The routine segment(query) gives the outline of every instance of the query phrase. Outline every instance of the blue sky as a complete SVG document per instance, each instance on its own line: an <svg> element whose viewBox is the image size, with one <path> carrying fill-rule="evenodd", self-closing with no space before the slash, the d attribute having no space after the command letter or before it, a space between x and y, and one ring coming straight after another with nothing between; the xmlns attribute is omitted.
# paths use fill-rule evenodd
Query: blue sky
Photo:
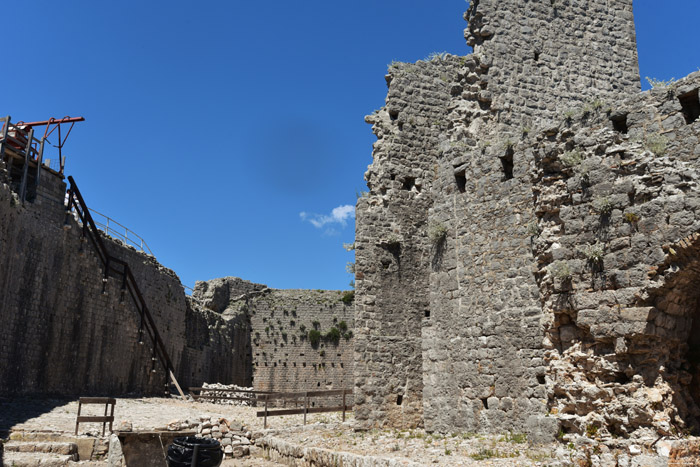
<svg viewBox="0 0 700 467"><path fill-rule="evenodd" d="M246 2L237 1L141 1L97 2L93 0L42 1L3 4L4 57L0 113L25 121L80 115L88 120L76 126L63 152L68 156L66 173L74 176L89 206L112 217L144 237L162 264L176 271L185 283L231 275L280 288L345 289L351 279L344 266L354 258L341 244L353 241L355 194L365 189L363 174L370 161L374 136L362 117L383 105L387 90L383 77L391 60L416 61L438 50L463 55L470 52L462 37L464 0L358 0L338 3L325 0ZM679 78L700 68L700 53L694 33L700 6L695 0L637 0L635 8L641 75L660 79Z"/></svg>

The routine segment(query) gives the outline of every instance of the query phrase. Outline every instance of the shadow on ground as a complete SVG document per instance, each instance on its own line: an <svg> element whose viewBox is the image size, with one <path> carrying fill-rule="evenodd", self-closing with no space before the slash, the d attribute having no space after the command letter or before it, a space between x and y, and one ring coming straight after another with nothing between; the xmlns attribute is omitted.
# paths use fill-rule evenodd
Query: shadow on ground
<svg viewBox="0 0 700 467"><path fill-rule="evenodd" d="M67 404L72 399L49 399L45 398L39 399L26 396L25 397L9 398L0 398L0 439L7 438L15 425L19 424L48 412L59 406ZM2 458L2 449L0 449L0 461Z"/></svg>

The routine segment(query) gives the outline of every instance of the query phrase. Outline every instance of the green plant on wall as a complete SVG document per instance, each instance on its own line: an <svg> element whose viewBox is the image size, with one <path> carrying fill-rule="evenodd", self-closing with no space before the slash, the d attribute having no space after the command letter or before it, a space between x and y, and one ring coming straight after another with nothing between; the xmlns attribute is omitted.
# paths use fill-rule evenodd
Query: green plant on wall
<svg viewBox="0 0 700 467"><path fill-rule="evenodd" d="M675 78L671 78L668 80L661 80L656 78L650 77L645 77L645 78L652 88L657 89L662 88L660 89L666 88L670 86L676 82Z"/></svg>
<svg viewBox="0 0 700 467"><path fill-rule="evenodd" d="M534 237L539 235L541 232L541 230L538 224L537 220L532 220L527 226L527 233L530 237Z"/></svg>
<svg viewBox="0 0 700 467"><path fill-rule="evenodd" d="M563 154L559 156L559 160L567 167L573 167L577 166L583 162L584 158L583 153L577 149L572 149L574 150L564 152Z"/></svg>
<svg viewBox="0 0 700 467"><path fill-rule="evenodd" d="M668 139L664 136L657 133L648 135L644 139L644 147L658 157L665 156L667 147Z"/></svg>
<svg viewBox="0 0 700 467"><path fill-rule="evenodd" d="M548 270L552 277L560 281L565 281L570 280L572 276L572 272L568 262L563 260L555 261L555 262L548 266Z"/></svg>
<svg viewBox="0 0 700 467"><path fill-rule="evenodd" d="M329 342L333 343L334 345L338 345L339 342L341 337L341 334L338 328L334 327L330 327L332 328L325 334L324 338Z"/></svg>
<svg viewBox="0 0 700 467"><path fill-rule="evenodd" d="M430 242L434 247L444 241L447 235L447 228L443 224L439 223L431 223L428 228L428 237Z"/></svg>
<svg viewBox="0 0 700 467"><path fill-rule="evenodd" d="M353 301L354 299L355 291L353 290L349 290L351 291L345 291L341 297L341 301L345 303L346 305L350 305Z"/></svg>
<svg viewBox="0 0 700 467"><path fill-rule="evenodd" d="M604 246L599 242L597 242L593 245L588 244L580 249L581 252L590 264L598 266L598 265L602 264L604 256Z"/></svg>
<svg viewBox="0 0 700 467"><path fill-rule="evenodd" d="M593 200L592 204L593 208L596 212L602 216L606 216L610 214L614 209L614 205L610 199L606 197L598 197Z"/></svg>
<svg viewBox="0 0 700 467"><path fill-rule="evenodd" d="M312 347L316 348L320 344L321 336L322 338L321 332L315 329L313 329L309 331L308 336L309 341L312 346Z"/></svg>

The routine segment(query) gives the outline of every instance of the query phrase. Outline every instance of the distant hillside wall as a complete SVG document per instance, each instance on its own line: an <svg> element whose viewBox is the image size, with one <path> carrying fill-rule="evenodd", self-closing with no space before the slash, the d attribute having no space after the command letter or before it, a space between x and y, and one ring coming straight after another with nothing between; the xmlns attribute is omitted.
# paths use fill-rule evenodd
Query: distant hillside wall
<svg viewBox="0 0 700 467"><path fill-rule="evenodd" d="M34 203L19 204L9 185L3 165L0 161L0 355L0 393L104 394L115 395L133 392L163 394L165 377L159 362L155 374L151 372L151 348L147 338L144 345L138 345L139 319L129 298L120 304L120 286L113 278L107 283L106 294L102 293L102 265L88 242L81 242L80 227L71 217L68 230L64 226L63 194L66 186L54 176L45 175ZM162 335L182 385L195 385L205 381L244 382L245 377L238 368L235 347L237 336L220 318L188 307L182 287L176 275L152 258L106 238L110 252L129 263Z"/></svg>
<svg viewBox="0 0 700 467"><path fill-rule="evenodd" d="M225 319L248 325L250 336L249 363L252 370L252 385L256 390L275 391L303 391L341 389L351 389L353 384L354 306L347 292L315 290L279 290L231 277L205 282L197 282L193 296L199 303L222 314ZM310 341L309 334L314 329L322 335L320 341L315 345ZM330 337L334 328L338 331L337 341Z"/></svg>

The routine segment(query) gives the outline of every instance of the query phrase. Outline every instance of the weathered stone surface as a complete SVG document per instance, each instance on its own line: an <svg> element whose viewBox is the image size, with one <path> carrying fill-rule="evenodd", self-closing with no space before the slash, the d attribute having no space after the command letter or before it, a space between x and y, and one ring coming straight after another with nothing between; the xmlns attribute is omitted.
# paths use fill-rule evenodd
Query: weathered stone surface
<svg viewBox="0 0 700 467"><path fill-rule="evenodd" d="M697 105L682 100L700 87L700 72L668 87L640 94L631 0L539 3L483 0L471 3L465 37L476 53L466 57L442 56L412 64L390 66L386 107L365 118L378 138L374 146L374 160L365 175L370 192L357 202L356 261L357 294L355 359L357 428L425 426L429 431L529 431L531 435L550 437L558 431L601 436L658 436L696 425L700 396L695 351L700 348L695 289L700 233L697 162L698 122L692 120ZM543 434L538 420L551 421Z"/></svg>

